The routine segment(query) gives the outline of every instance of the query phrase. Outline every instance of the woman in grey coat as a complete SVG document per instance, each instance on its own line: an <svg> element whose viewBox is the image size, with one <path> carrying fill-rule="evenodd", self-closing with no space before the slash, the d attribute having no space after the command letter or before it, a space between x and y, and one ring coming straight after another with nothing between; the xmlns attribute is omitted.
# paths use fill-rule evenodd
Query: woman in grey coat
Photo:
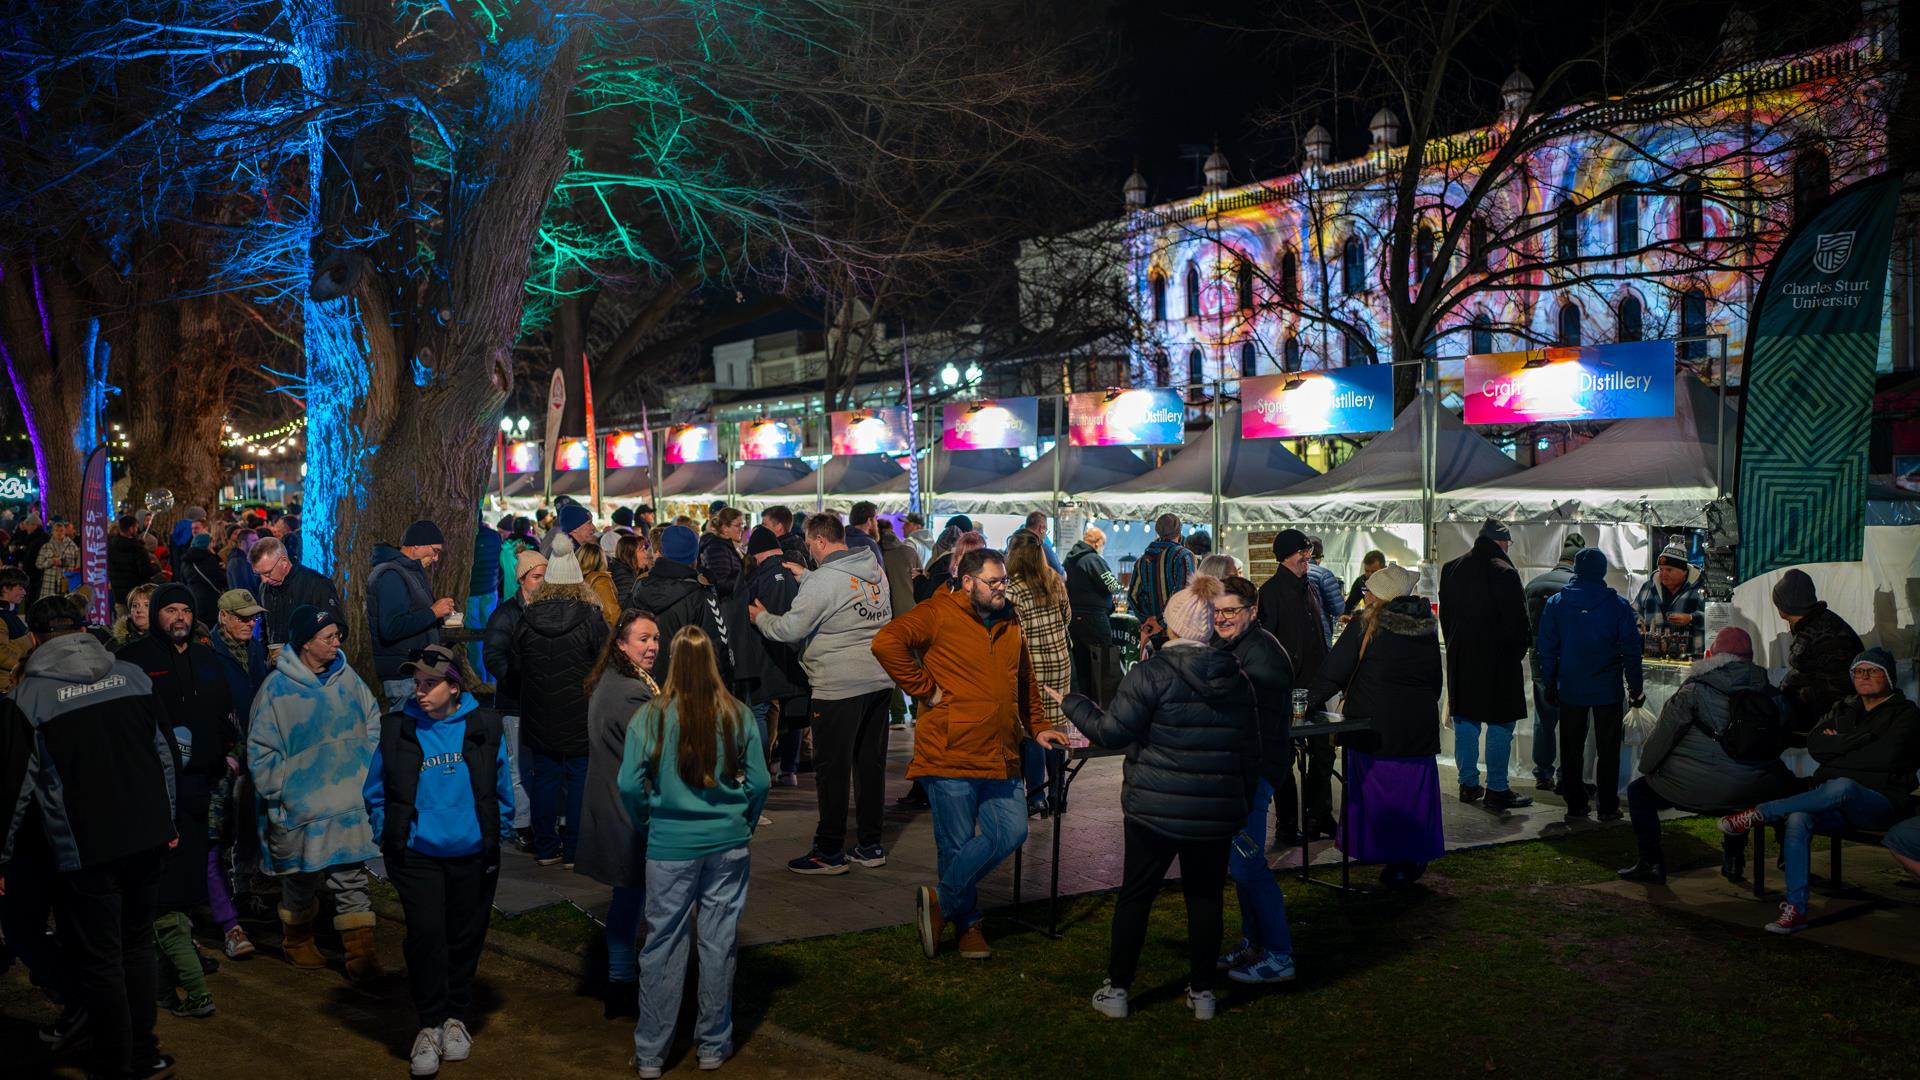
<svg viewBox="0 0 1920 1080"><path fill-rule="evenodd" d="M589 760L575 870L611 887L614 893L605 928L608 970L605 1005L606 1018L638 1015L636 938L643 909L645 874L645 833L636 829L621 800L617 783L628 725L639 707L659 693L656 684L648 673L659 652L659 628L653 613L628 607L621 612L606 649L589 679L590 695L588 710Z"/></svg>

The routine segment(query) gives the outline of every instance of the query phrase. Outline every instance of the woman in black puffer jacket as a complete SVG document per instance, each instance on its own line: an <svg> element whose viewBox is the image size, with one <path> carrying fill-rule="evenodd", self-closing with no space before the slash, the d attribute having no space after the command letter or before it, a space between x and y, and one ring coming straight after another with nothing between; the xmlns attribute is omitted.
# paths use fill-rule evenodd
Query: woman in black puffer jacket
<svg viewBox="0 0 1920 1080"><path fill-rule="evenodd" d="M1350 622L1319 669L1308 708L1315 713L1337 694L1345 694L1340 712L1347 718L1370 720L1371 731L1342 736L1349 751L1346 812L1338 829L1338 844L1356 861L1384 864L1382 884L1402 886L1420 878L1428 862L1445 852L1436 757L1440 749L1438 703L1444 684L1437 625L1427 598L1406 595L1417 580L1414 572L1392 563L1367 578L1365 615Z"/></svg>
<svg viewBox="0 0 1920 1080"><path fill-rule="evenodd" d="M1095 1009L1109 1016L1127 1016L1127 997L1144 941L1152 902L1174 858L1179 857L1188 916L1190 975L1188 1003L1202 1019L1213 1016L1216 961L1222 933L1224 887L1232 839L1245 823L1260 771L1260 740L1254 688L1232 652L1208 647L1213 631L1213 609L1224 593L1217 578L1197 574L1165 607L1168 645L1126 673L1106 711L1078 692L1060 699L1067 718L1097 746L1127 748L1123 794L1125 848L1123 881L1114 911L1108 981L1092 999Z"/></svg>

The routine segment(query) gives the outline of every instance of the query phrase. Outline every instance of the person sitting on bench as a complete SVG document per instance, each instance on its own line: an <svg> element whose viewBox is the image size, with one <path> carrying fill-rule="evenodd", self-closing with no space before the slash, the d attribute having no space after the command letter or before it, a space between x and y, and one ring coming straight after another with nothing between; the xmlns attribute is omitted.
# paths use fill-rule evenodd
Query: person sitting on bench
<svg viewBox="0 0 1920 1080"><path fill-rule="evenodd" d="M1920 816L1911 816L1891 827L1886 833L1883 843L1892 853L1897 863L1911 876L1920 881Z"/></svg>
<svg viewBox="0 0 1920 1080"><path fill-rule="evenodd" d="M1785 823L1783 852L1787 889L1780 917L1766 927L1771 933L1790 934L1806 928L1811 840L1814 832L1879 827L1905 815L1920 759L1920 709L1893 685L1894 661L1886 650L1875 646L1860 653L1849 668L1855 694L1837 703L1808 735L1808 752L1821 764L1813 776L1815 786L1798 795L1765 803L1719 819L1723 833L1739 836L1762 824Z"/></svg>

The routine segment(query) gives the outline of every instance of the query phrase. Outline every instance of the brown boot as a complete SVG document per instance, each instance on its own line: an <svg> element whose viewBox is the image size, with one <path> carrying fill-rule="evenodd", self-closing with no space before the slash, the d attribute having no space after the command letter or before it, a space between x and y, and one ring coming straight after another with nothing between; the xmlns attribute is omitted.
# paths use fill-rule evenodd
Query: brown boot
<svg viewBox="0 0 1920 1080"><path fill-rule="evenodd" d="M309 911L297 919L293 913L281 907L278 911L283 930L282 953L287 962L298 969L307 970L317 970L325 968L327 962L314 944L313 919L315 912Z"/></svg>
<svg viewBox="0 0 1920 1080"><path fill-rule="evenodd" d="M340 935L346 954L345 973L349 982L358 984L380 979L385 975L375 951L374 927L375 915L371 912L340 914L335 917L334 924Z"/></svg>

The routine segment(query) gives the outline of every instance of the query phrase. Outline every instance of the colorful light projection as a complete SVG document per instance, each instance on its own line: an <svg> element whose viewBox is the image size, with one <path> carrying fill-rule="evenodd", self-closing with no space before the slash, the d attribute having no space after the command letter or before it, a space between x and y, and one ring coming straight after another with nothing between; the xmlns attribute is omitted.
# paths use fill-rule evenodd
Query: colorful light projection
<svg viewBox="0 0 1920 1080"><path fill-rule="evenodd" d="M556 456L556 468L569 472L591 468L592 458L591 444L584 437L568 437L559 440Z"/></svg>
<svg viewBox="0 0 1920 1080"><path fill-rule="evenodd" d="M1504 424L1570 420L1610 420L1671 415L1674 407L1675 363L1673 342L1657 341L1604 346L1559 348L1468 356L1465 362L1465 422L1469 424Z"/></svg>
<svg viewBox="0 0 1920 1080"><path fill-rule="evenodd" d="M1241 434L1243 438L1277 438L1386 431L1393 426L1393 369L1382 364L1285 375L1261 376L1242 380Z"/></svg>
<svg viewBox="0 0 1920 1080"><path fill-rule="evenodd" d="M801 456L804 442L801 421L789 418L762 418L738 422L739 458L749 461L792 459Z"/></svg>
<svg viewBox="0 0 1920 1080"><path fill-rule="evenodd" d="M542 450L540 442L528 440L508 443L505 470L509 474L518 474L541 471L542 466Z"/></svg>
<svg viewBox="0 0 1920 1080"><path fill-rule="evenodd" d="M644 467L650 462L650 456L647 438L644 432L626 431L617 431L610 434L607 439L604 467L608 469Z"/></svg>
<svg viewBox="0 0 1920 1080"><path fill-rule="evenodd" d="M1185 403L1178 389L1156 388L1122 389L1071 394L1068 399L1069 437L1072 446L1131 446L1175 444L1183 441L1186 412Z"/></svg>
<svg viewBox="0 0 1920 1080"><path fill-rule="evenodd" d="M665 459L668 464L678 465L719 460L718 427L714 424L688 424L674 426L668 431Z"/></svg>
<svg viewBox="0 0 1920 1080"><path fill-rule="evenodd" d="M993 449L1014 449L1034 447L1038 442L1038 398L1021 397L946 404L943 408L942 448L948 450Z"/></svg>
<svg viewBox="0 0 1920 1080"><path fill-rule="evenodd" d="M912 420L905 406L889 407L838 411L831 414L831 448L834 455L850 455L876 453L903 454L909 450L909 427Z"/></svg>

